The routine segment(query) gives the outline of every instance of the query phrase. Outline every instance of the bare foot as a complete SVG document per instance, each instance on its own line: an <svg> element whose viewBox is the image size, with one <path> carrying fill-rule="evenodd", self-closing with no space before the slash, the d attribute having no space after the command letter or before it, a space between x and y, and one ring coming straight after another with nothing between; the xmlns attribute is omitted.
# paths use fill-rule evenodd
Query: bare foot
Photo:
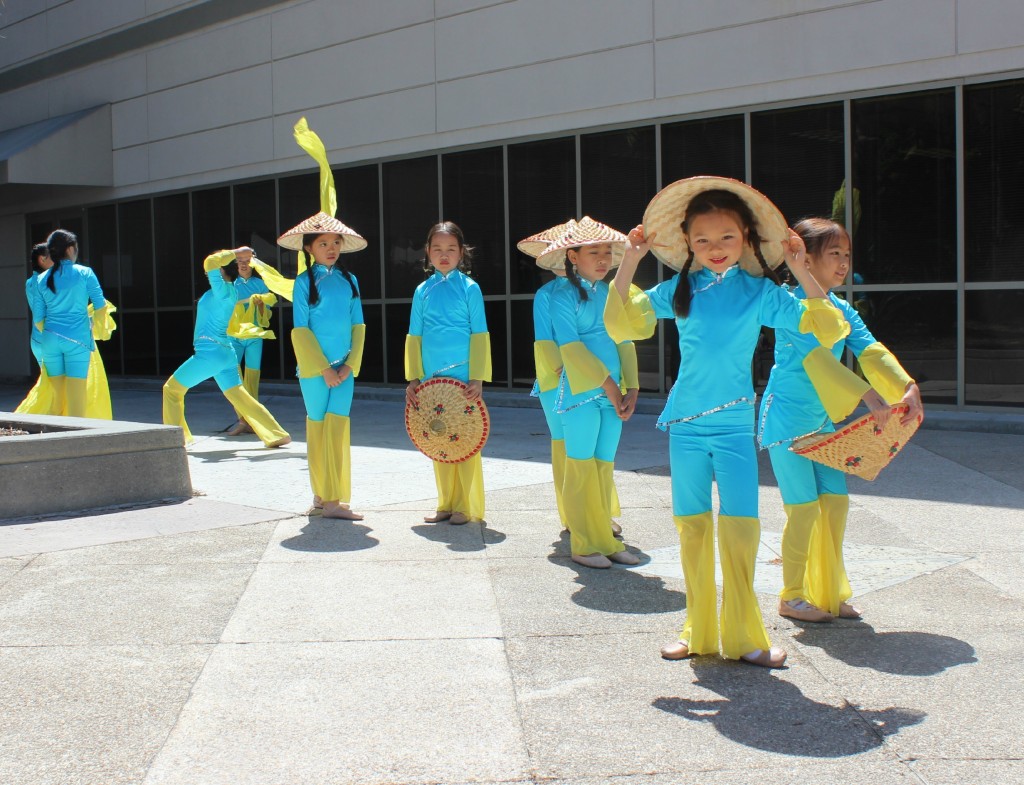
<svg viewBox="0 0 1024 785"><path fill-rule="evenodd" d="M248 427L246 421L239 419L227 432L227 436L238 436L247 432Z"/></svg>
<svg viewBox="0 0 1024 785"><path fill-rule="evenodd" d="M469 516L465 515L464 513L458 512L454 512L447 521L452 525L462 525L468 523L470 520Z"/></svg>
<svg viewBox="0 0 1024 785"><path fill-rule="evenodd" d="M786 652L781 649L772 647L768 650L755 650L741 656L741 661L767 668L778 668L782 667L786 660L787 656Z"/></svg>
<svg viewBox="0 0 1024 785"><path fill-rule="evenodd" d="M290 435L287 435L282 438L275 441L271 442L266 445L269 448L273 448L282 447L292 442Z"/></svg>
<svg viewBox="0 0 1024 785"><path fill-rule="evenodd" d="M338 502L325 502L322 515L326 518L349 520L358 521L364 519L364 516L351 510L348 505Z"/></svg>
<svg viewBox="0 0 1024 785"><path fill-rule="evenodd" d="M854 606L844 602L840 604L839 613L840 618L849 619L858 619L862 618L862 611Z"/></svg>
<svg viewBox="0 0 1024 785"><path fill-rule="evenodd" d="M605 556L598 553L588 555L583 555L573 554L571 557L572 561L584 566L597 569L607 569L611 567L611 561Z"/></svg>
<svg viewBox="0 0 1024 785"><path fill-rule="evenodd" d="M688 644L682 641L677 641L661 647L660 652L662 658L668 660L679 660L688 658L690 655Z"/></svg>
<svg viewBox="0 0 1024 785"><path fill-rule="evenodd" d="M439 510L434 515L424 516L423 520L427 523L437 523L447 521L452 517L452 513L449 511L443 511Z"/></svg>
<svg viewBox="0 0 1024 785"><path fill-rule="evenodd" d="M628 551L625 550L610 554L606 557L616 563L627 565L636 565L640 563L639 557Z"/></svg>

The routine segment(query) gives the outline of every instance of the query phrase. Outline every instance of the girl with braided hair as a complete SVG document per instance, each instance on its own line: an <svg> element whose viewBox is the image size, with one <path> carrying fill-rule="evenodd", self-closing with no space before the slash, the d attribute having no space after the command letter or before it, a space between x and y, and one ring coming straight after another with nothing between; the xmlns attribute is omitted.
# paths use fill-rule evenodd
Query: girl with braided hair
<svg viewBox="0 0 1024 785"><path fill-rule="evenodd" d="M675 319L679 334L680 362L678 377L657 426L669 432L674 521L679 532L687 598L687 616L679 640L662 648L662 658L673 659L712 653L766 667L781 667L787 655L770 644L752 585L760 532L758 516L758 476L754 438L754 392L750 365L762 325L811 332L829 346L842 335L843 321L833 307L821 299L799 300L779 285L773 269L785 259L811 299L824 296L803 267L804 246L769 199L747 185L727 178L700 177L674 182L655 197L647 208L643 224L630 232L625 253L606 306L605 319L609 334L616 339L651 337L657 317ZM628 291L638 264L649 249L679 274L643 293ZM719 496L718 537L723 582L721 615L717 611L711 486L715 479Z"/></svg>

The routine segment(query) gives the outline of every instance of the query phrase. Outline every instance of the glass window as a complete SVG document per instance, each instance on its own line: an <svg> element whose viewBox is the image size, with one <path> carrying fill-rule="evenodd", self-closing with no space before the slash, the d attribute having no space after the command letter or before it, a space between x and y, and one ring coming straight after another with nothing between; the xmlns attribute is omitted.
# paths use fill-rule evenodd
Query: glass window
<svg viewBox="0 0 1024 785"><path fill-rule="evenodd" d="M82 251L87 261L98 277L106 298L117 306L122 305L118 300L117 238L117 213L116 206L111 204L87 209L87 241ZM101 342L100 348L106 371L110 375L118 375L123 373L121 365L121 332L119 328L109 341ZM120 315L115 315L115 321L120 322Z"/></svg>
<svg viewBox="0 0 1024 785"><path fill-rule="evenodd" d="M697 175L717 175L745 181L744 121L742 114L724 117L689 121L663 125L661 131L662 159L662 182L666 185L677 180Z"/></svg>
<svg viewBox="0 0 1024 785"><path fill-rule="evenodd" d="M362 298L378 300L381 296L380 252L380 216L378 168L376 164L334 171L338 197L338 219L367 239L367 249L344 256L342 260L346 267L357 276Z"/></svg>
<svg viewBox="0 0 1024 785"><path fill-rule="evenodd" d="M161 307L172 306L190 306L195 299L191 269L193 265L190 243L189 220L189 198L187 193L154 198L155 270L157 289L157 305Z"/></svg>
<svg viewBox="0 0 1024 785"><path fill-rule="evenodd" d="M364 320L366 327L363 359L360 374L356 382L372 382L379 383L384 381L384 346L382 328L382 321L383 305L368 305L364 303L362 307ZM404 334L399 336L404 349Z"/></svg>
<svg viewBox="0 0 1024 785"><path fill-rule="evenodd" d="M492 359L492 384L507 387L509 383L508 364L508 338L506 300L485 301L485 311L490 339ZM529 342L532 347L532 341Z"/></svg>
<svg viewBox="0 0 1024 785"><path fill-rule="evenodd" d="M279 213L279 224L281 233L285 232L319 211L319 177L317 173L309 173L280 179L278 183ZM294 277L297 273L297 253L278 247L279 268L284 275Z"/></svg>
<svg viewBox="0 0 1024 785"><path fill-rule="evenodd" d="M234 186L234 226L232 248L245 245L253 248L258 258L277 267L278 259L275 183L273 179Z"/></svg>
<svg viewBox="0 0 1024 785"><path fill-rule="evenodd" d="M118 214L120 274L119 308L139 308L152 307L154 303L153 237L152 232L150 199L118 204Z"/></svg>
<svg viewBox="0 0 1024 785"><path fill-rule="evenodd" d="M278 353L282 356L281 365L281 378L287 381L297 380L297 361L295 357L294 350L290 337L293 326L293 311L291 307L279 308L276 318L277 326L274 333L278 335ZM264 352L268 349L265 345Z"/></svg>
<svg viewBox="0 0 1024 785"><path fill-rule="evenodd" d="M490 295L504 294L506 290L505 273L505 222L503 162L501 147L442 155L442 171L444 219L453 221L462 229L468 244L475 249L472 263L473 277L480 285L484 293Z"/></svg>
<svg viewBox="0 0 1024 785"><path fill-rule="evenodd" d="M408 333L411 308L411 302L403 303L390 304L385 307L385 315L387 330L386 355L386 381L391 384L405 384L404 358L405 340Z"/></svg>
<svg viewBox="0 0 1024 785"><path fill-rule="evenodd" d="M965 373L966 403L1005 406L1024 406L1024 290L1005 291L967 291L966 296Z"/></svg>
<svg viewBox="0 0 1024 785"><path fill-rule="evenodd" d="M865 284L896 282L951 282L956 280L956 178L954 91L950 89L929 92L858 100L852 103L855 218L853 268Z"/></svg>
<svg viewBox="0 0 1024 785"><path fill-rule="evenodd" d="M283 373L281 361L281 344L290 344L290 333L283 330L282 326L283 322L282 311L286 310L291 311L290 307L286 309L282 307L282 303L286 305L288 303L279 298L277 305L273 307L270 327L276 336L276 340L264 340L261 359L261 378L269 380L277 380L294 378Z"/></svg>
<svg viewBox="0 0 1024 785"><path fill-rule="evenodd" d="M423 281L424 242L429 228L439 220L437 161L435 155L421 158L383 163L383 180L385 279L385 295L390 298L411 297L417 285Z"/></svg>
<svg viewBox="0 0 1024 785"><path fill-rule="evenodd" d="M1024 236L1024 106L1024 80L984 85L970 86L964 89L966 274L967 281L999 281L1024 279L1020 263L1020 249Z"/></svg>
<svg viewBox="0 0 1024 785"><path fill-rule="evenodd" d="M533 300L514 300L510 302L511 308L512 331L513 339L511 347L512 378L511 387L532 387L535 377L535 367L533 345L534 334L533 319Z"/></svg>
<svg viewBox="0 0 1024 785"><path fill-rule="evenodd" d="M193 354L193 333L194 329L193 314L191 310L158 311L157 321L159 340L159 376L170 377L180 365Z"/></svg>
<svg viewBox="0 0 1024 785"><path fill-rule="evenodd" d="M124 366L124 373L128 375L157 376L155 316L154 312L126 313L122 311L117 315L118 323L118 330L122 335ZM191 327L188 335L191 339Z"/></svg>
<svg viewBox="0 0 1024 785"><path fill-rule="evenodd" d="M533 258L521 253L516 247L517 241L576 216L576 186L575 137L508 145L510 254L511 264L511 293L531 293L537 290L545 281Z"/></svg>
<svg viewBox="0 0 1024 785"><path fill-rule="evenodd" d="M203 260L212 252L232 247L232 234L230 216L230 191L228 187L192 192L192 206L193 248L191 262L195 295L198 300L209 287L203 268Z"/></svg>

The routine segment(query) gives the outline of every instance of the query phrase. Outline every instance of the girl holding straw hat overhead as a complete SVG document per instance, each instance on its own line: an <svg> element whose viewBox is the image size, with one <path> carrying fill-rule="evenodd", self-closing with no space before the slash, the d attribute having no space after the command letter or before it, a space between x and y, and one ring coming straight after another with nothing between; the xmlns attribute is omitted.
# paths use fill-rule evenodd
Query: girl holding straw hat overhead
<svg viewBox="0 0 1024 785"><path fill-rule="evenodd" d="M679 332L680 364L678 377L657 425L669 432L674 521L679 532L687 598L687 616L678 641L661 648L666 660L713 653L767 667L780 667L786 659L785 651L771 647L753 589L754 567L760 536L751 361L762 325L812 332L828 345L839 339L846 324L832 306L822 299L800 301L779 285L773 269L785 259L810 296L824 296L803 269L803 243L768 199L748 185L727 178L697 177L675 182L656 195L645 212L643 224L630 233L623 261L614 281L616 293L608 298L605 320L612 337L650 338L657 318L674 318ZM630 294L630 285L639 262L649 249L679 274L643 293ZM711 486L715 478L719 494L718 538L723 580L721 616L717 614Z"/></svg>
<svg viewBox="0 0 1024 785"><path fill-rule="evenodd" d="M462 230L452 221L441 221L428 230L425 246L426 262L424 271L431 275L415 289L405 349L406 400L409 405L417 405L416 389L421 382L436 377L454 378L466 384L465 397L471 401L482 399L482 382L491 380L491 352L482 294L479 285L465 274L472 256L472 248L466 245ZM473 456L459 463L432 462L438 495L436 513L423 519L429 523L448 521L456 525L484 520L485 504L481 454L477 451Z"/></svg>
<svg viewBox="0 0 1024 785"><path fill-rule="evenodd" d="M351 510L350 414L355 378L360 371L365 335L359 288L355 277L340 263L341 254L362 250L368 245L365 239L334 217L337 206L336 192L324 145L302 118L295 126L295 139L320 165L321 210L283 234L278 240L279 245L299 252L299 273L294 283L292 341L297 361L300 387L307 414L307 457L315 507L322 508L323 517L361 521L363 516Z"/></svg>
<svg viewBox="0 0 1024 785"><path fill-rule="evenodd" d="M610 338L602 317L609 289L604 277L621 259L626 239L623 234L586 216L579 221L569 221L562 232L536 260L545 269L563 268L568 283L552 291L550 310L553 337L559 351L562 367L553 406L559 415L565 441L566 456L562 500L570 535L572 561L590 568L609 568L613 562L636 565L640 560L612 535L610 506L612 471L623 422L633 415L638 392L636 352L632 342Z"/></svg>
<svg viewBox="0 0 1024 785"><path fill-rule="evenodd" d="M788 449L795 439L815 433L834 432L833 422L847 417L861 400L867 405L881 429L890 415L889 403L905 402L909 409L901 418L905 424L924 415L919 389L888 349L873 337L853 305L831 293L828 297L850 326L850 335L827 350L813 338L791 330L779 330L776 335L775 361L761 404L758 429L758 445L768 451L783 499L787 519L782 538L783 583L779 605L779 615L807 622L827 622L836 617L860 618L861 612L847 602L852 595L842 558L842 545L849 505L845 475L837 469L812 461ZM850 238L842 225L820 217L801 220L794 228L807 248L805 268L823 288L830 290L844 282L850 266ZM857 356L867 382L840 362L845 347ZM803 288L797 287L795 295L803 296Z"/></svg>

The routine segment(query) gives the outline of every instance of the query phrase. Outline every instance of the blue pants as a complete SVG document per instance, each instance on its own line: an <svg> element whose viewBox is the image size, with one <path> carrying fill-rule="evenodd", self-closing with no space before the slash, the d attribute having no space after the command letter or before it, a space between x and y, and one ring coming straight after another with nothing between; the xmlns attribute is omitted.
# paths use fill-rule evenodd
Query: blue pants
<svg viewBox="0 0 1024 785"><path fill-rule="evenodd" d="M222 392L242 384L234 351L231 347L208 341L201 341L194 346L194 355L183 363L172 375L175 380L186 388L191 388L210 378L214 378Z"/></svg>
<svg viewBox="0 0 1024 785"><path fill-rule="evenodd" d="M813 461L790 451L788 443L769 447L769 455L784 503L788 505L795 505L818 501L818 497L825 494L844 496L848 494L845 474L840 471Z"/></svg>
<svg viewBox="0 0 1024 785"><path fill-rule="evenodd" d="M575 460L586 460L594 458L609 463L613 463L622 431L622 421L618 416L612 404L606 397L602 396L594 401L576 407L560 415L560 419L564 435L567 458Z"/></svg>
<svg viewBox="0 0 1024 785"><path fill-rule="evenodd" d="M234 338L230 340L234 349L237 360L237 364L242 365L248 370L260 370L263 344L263 338L238 339Z"/></svg>
<svg viewBox="0 0 1024 785"><path fill-rule="evenodd" d="M720 515L758 518L758 472L754 439L754 412L752 407L738 405L690 421L672 424L669 428L670 440L670 460L673 497L673 512L675 516L688 516L712 511L711 491L713 478L718 484Z"/></svg>
<svg viewBox="0 0 1024 785"><path fill-rule="evenodd" d="M552 440L560 440L564 439L563 427L561 417L557 412L556 407L556 402L558 391L556 387L548 391L538 393L542 408Z"/></svg>
<svg viewBox="0 0 1024 785"><path fill-rule="evenodd" d="M44 331L41 340L43 362L50 377L64 376L81 379L87 379L92 348L58 336L56 334Z"/></svg>
<svg viewBox="0 0 1024 785"><path fill-rule="evenodd" d="M318 422L324 420L326 414L331 414L348 417L350 413L354 390L354 377L350 374L346 380L339 385L333 388L328 387L322 376L307 378L300 378L299 383L308 418Z"/></svg>

